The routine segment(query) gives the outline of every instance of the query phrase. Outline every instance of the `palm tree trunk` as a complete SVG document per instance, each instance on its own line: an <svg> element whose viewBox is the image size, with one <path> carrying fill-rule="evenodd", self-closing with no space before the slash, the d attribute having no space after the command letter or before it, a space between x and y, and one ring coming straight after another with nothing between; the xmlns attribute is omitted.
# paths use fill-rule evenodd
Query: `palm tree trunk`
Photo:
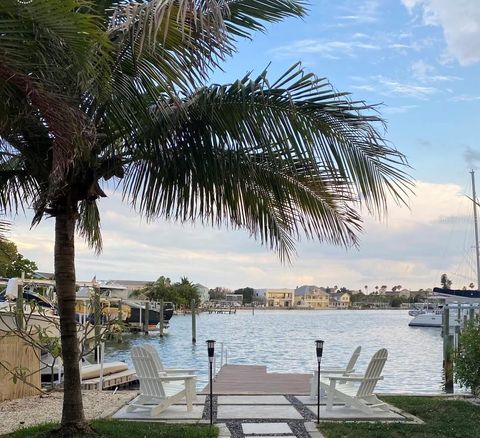
<svg viewBox="0 0 480 438"><path fill-rule="evenodd" d="M75 257L74 238L76 219L76 213L73 208L60 213L56 216L55 229L55 274L60 320L62 353L64 365L64 394L61 426L59 436L77 436L85 432L88 427L84 417L81 387L79 363L80 357L75 314Z"/></svg>

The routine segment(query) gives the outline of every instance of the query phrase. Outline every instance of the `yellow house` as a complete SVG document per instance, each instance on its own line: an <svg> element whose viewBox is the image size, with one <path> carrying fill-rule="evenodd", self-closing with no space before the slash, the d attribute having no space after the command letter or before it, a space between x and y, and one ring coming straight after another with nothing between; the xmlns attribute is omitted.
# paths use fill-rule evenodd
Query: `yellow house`
<svg viewBox="0 0 480 438"><path fill-rule="evenodd" d="M317 309L325 308L329 308L329 294L322 290L318 288L314 288L305 295L303 300L306 306Z"/></svg>
<svg viewBox="0 0 480 438"><path fill-rule="evenodd" d="M331 293L329 297L329 301L330 307L337 308L346 308L350 307L350 294L346 293L339 292L335 293Z"/></svg>
<svg viewBox="0 0 480 438"><path fill-rule="evenodd" d="M294 301L294 289L266 289L265 294L265 299L266 307L293 307Z"/></svg>

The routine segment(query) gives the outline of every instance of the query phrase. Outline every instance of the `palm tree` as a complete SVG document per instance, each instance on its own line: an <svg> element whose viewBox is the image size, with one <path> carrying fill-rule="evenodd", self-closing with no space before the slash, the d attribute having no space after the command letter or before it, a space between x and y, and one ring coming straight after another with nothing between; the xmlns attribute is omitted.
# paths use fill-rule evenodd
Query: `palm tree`
<svg viewBox="0 0 480 438"><path fill-rule="evenodd" d="M10 212L31 206L35 209L34 224L47 215L55 218L55 272L61 322L62 353L65 365L65 391L61 434L88 430L83 415L79 375L74 304L75 300L74 236L76 229L97 251L101 250L100 218L97 201L105 195L101 185L113 179L123 192L124 198L150 219L161 216L181 221L196 221L247 228L255 238L277 251L282 260L291 260L296 242L301 236L344 246L356 245L362 221L356 207L363 205L373 214L385 213L389 196L401 204L410 190L410 178L404 173L405 157L385 142L375 125L383 122L367 103L350 101L345 93L335 92L326 80L304 72L297 64L271 82L266 71L255 77L248 75L229 85L204 85L212 69L234 52L236 40L264 28L262 23L305 14L303 0L208 0L96 1L94 17L84 0L49 0L48 12L42 2L33 2L28 9L8 0L0 5L0 62L0 75L5 85L0 92L0 130L0 207ZM36 52L33 61L27 54L23 41L29 41Z"/></svg>

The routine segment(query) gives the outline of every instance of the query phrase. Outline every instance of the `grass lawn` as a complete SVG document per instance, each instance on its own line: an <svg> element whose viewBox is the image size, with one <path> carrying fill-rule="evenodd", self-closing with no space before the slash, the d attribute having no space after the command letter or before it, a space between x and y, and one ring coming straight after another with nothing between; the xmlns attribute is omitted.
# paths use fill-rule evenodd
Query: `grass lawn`
<svg viewBox="0 0 480 438"><path fill-rule="evenodd" d="M424 421L425 425L394 423L363 423L359 422L341 423L322 423L319 428L326 438L342 438L346 437L365 438L396 438L400 437L419 438L480 438L480 407L461 400L449 400L445 398L421 397L391 396L382 397L385 401L399 408L416 416Z"/></svg>
<svg viewBox="0 0 480 438"><path fill-rule="evenodd" d="M106 438L134 438L199 438L216 438L218 435L218 428L204 425L169 425L157 423L139 422L132 422L112 420L96 420L91 422L92 427L97 431L99 436ZM7 435L1 435L1 437L16 438L43 438L53 429L59 426L56 424L48 424L30 428L26 428Z"/></svg>

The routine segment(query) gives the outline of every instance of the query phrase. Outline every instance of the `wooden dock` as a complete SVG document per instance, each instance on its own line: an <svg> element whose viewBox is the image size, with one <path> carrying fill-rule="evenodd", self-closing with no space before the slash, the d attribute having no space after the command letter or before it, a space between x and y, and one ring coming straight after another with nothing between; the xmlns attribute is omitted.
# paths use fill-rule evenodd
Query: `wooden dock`
<svg viewBox="0 0 480 438"><path fill-rule="evenodd" d="M113 388L117 386L126 385L138 381L134 368L119 372L107 375L103 377L103 383L102 388L105 389ZM82 389L89 390L99 389L100 377L95 377L97 378L87 379L82 381L81 385Z"/></svg>
<svg viewBox="0 0 480 438"><path fill-rule="evenodd" d="M310 392L310 379L313 374L268 373L266 366L246 365L232 365L228 364L223 366L217 375L213 383L213 393L217 395L220 394L236 394L240 395L245 394L289 394L308 395ZM209 394L209 384L203 389L202 394Z"/></svg>

